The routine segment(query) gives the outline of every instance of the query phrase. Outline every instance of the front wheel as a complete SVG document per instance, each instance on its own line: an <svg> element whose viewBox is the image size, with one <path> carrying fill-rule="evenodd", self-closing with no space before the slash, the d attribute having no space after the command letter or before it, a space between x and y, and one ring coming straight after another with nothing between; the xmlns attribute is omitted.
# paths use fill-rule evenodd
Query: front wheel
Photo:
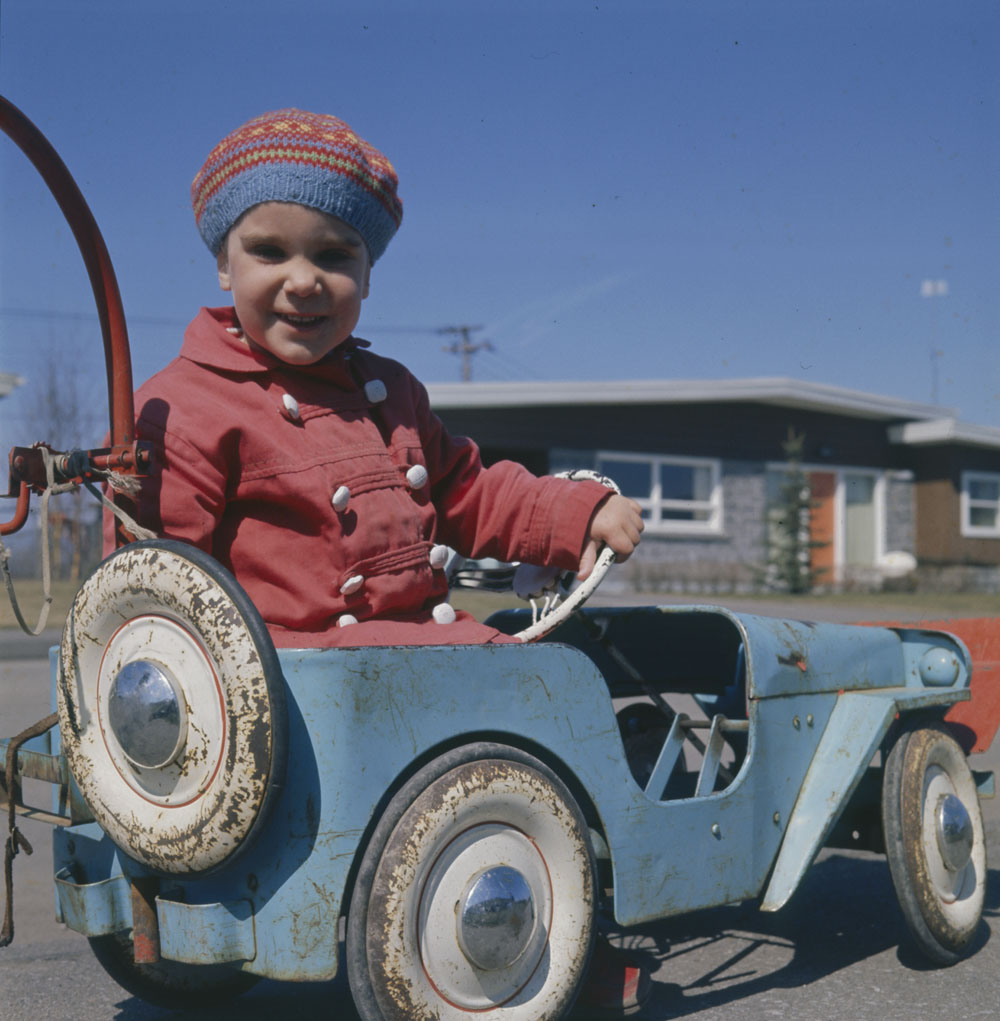
<svg viewBox="0 0 1000 1021"><path fill-rule="evenodd" d="M241 995L258 982L260 977L223 965L192 965L163 959L151 964L137 964L134 959L133 939L128 931L89 938L89 942L94 955L105 970L120 986L137 998L162 1007L177 1009L190 1009L221 1004Z"/></svg>
<svg viewBox="0 0 1000 1021"><path fill-rule="evenodd" d="M922 952L935 963L949 965L961 959L980 925L985 895L986 865L984 827L975 784L961 748L942 727L929 727L902 734L887 758L883 782L883 822L886 850L892 879L907 925Z"/></svg>
<svg viewBox="0 0 1000 1021"><path fill-rule="evenodd" d="M357 1009L364 1021L412 1021L417 1018L462 1019L500 1015L511 1021L544 1021L563 1017L573 1002L591 952L594 933L596 874L587 826L571 794L555 774L535 758L508 746L479 743L448 753L423 768L392 799L365 852L351 901L347 937L348 974Z"/></svg>

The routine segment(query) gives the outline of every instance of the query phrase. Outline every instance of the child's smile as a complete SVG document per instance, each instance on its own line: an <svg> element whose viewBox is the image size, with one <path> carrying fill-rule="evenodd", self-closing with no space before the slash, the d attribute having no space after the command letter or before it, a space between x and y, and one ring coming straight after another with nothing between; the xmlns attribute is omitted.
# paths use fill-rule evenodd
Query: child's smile
<svg viewBox="0 0 1000 1021"><path fill-rule="evenodd" d="M358 232L334 216L294 203L270 202L253 207L233 226L219 255L219 278L221 287L232 292L237 316L248 344L262 348L289 364L308 365L321 359L351 335L360 315L361 303L368 293L370 263L365 243Z"/></svg>

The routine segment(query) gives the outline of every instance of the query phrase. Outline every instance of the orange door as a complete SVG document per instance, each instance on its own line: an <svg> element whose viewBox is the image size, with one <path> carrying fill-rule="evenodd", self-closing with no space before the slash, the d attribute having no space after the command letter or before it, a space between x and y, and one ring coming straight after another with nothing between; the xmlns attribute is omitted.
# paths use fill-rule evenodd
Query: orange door
<svg viewBox="0 0 1000 1021"><path fill-rule="evenodd" d="M836 475L832 472L813 471L808 473L808 477L813 504L810 516L810 541L824 544L811 550L811 563L814 571L823 571L818 580L822 585L835 581L834 569L835 561L834 548Z"/></svg>

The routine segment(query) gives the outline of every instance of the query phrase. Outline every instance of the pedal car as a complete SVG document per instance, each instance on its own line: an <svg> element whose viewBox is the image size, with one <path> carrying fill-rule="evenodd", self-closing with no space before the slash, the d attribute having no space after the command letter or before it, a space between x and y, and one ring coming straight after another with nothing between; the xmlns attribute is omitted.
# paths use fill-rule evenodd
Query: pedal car
<svg viewBox="0 0 1000 1021"><path fill-rule="evenodd" d="M975 777L944 718L949 707L970 697L971 657L961 638L925 628L829 625L737 614L711 606L588 609L534 623L523 610L493 616L493 625L530 640L518 645L275 650L259 614L234 579L210 557L178 542L156 540L125 543L83 582L50 663L58 727L32 737L54 718L7 742L4 786L10 821L6 875L18 846L15 811L52 821L58 919L88 938L98 959L128 991L156 1003L201 1005L241 993L261 976L289 982L330 979L341 969L341 942L357 1011L367 1021L482 1015L534 1021L565 1016L585 973L600 910L624 926L759 896L762 910L777 910L789 899L818 851L831 840L885 851L907 924L924 954L943 965L966 953L981 922L986 874L984 835ZM99 457L141 471L142 453L132 450L129 398L115 392L111 451L54 457L63 476L85 480ZM20 778L43 778L55 784L52 809L24 806ZM14 496L45 485L22 465L12 470Z"/></svg>

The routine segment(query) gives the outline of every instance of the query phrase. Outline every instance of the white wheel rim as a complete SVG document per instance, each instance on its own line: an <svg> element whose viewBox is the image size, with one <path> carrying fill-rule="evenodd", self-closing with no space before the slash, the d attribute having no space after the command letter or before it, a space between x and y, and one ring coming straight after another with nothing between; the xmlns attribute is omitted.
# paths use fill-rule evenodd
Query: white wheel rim
<svg viewBox="0 0 1000 1021"><path fill-rule="evenodd" d="M551 923L552 893L548 870L538 846L523 833L501 823L486 823L464 831L449 844L430 868L421 893L418 920L419 947L422 966L429 982L447 1002L461 1009L479 1011L505 1003L522 990L538 966L544 952ZM511 867L524 879L530 889L534 907L534 922L531 933L514 961L507 967L487 970L477 966L464 952L458 930L463 920L456 916L456 907L471 880L484 871L502 864Z"/></svg>
<svg viewBox="0 0 1000 1021"><path fill-rule="evenodd" d="M939 846L938 808L942 799L951 796L956 797L965 805L973 804L978 809L976 790L971 778L963 775L954 776L941 765L930 763L924 775L921 811L921 840L929 881L939 902L941 910L951 925L962 930L975 923L979 916L984 890L983 878L985 874L985 844L981 818L978 811L969 812L973 835L971 855L966 863L959 869L949 868Z"/></svg>
<svg viewBox="0 0 1000 1021"><path fill-rule="evenodd" d="M223 759L225 748L225 701L215 669L199 641L179 624L165 617L149 615L135 618L118 629L106 646L97 675L95 693L98 710L98 722L107 752L120 777L141 797L163 807L180 807L190 803L207 790ZM144 769L130 760L109 723L109 696L115 679L126 665L139 660L147 660L167 667L178 682L186 705L199 707L197 719L186 723L184 744L173 761L159 768Z"/></svg>

